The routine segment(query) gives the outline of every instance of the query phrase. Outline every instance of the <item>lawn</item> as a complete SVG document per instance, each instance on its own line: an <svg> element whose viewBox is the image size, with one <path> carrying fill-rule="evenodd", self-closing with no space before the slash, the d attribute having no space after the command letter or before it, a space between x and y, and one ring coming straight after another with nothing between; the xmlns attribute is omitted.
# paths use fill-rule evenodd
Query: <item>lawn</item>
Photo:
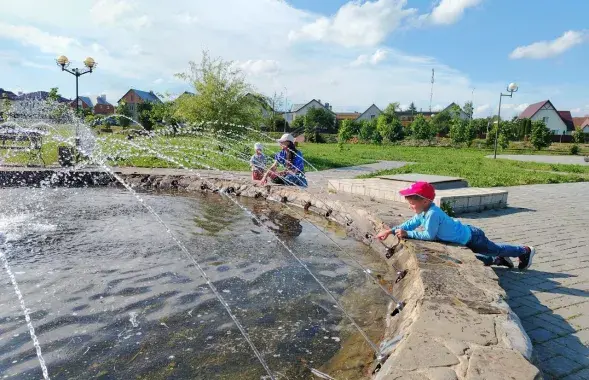
<svg viewBox="0 0 589 380"><path fill-rule="evenodd" d="M495 160L484 157L492 153L491 150L473 148L431 147L418 147L399 145L385 145L345 144L342 149L336 144L318 144L304 143L300 147L309 163L306 168L309 173L315 169L320 170L371 163L381 160L402 161L411 163L402 168L375 173L371 176L387 174L416 173L445 175L465 178L471 186L489 187L547 183L555 183L589 181L589 166L546 164L508 160ZM169 167L212 168L225 170L248 171L249 167L247 161L252 153L253 140L269 141L259 136L255 139L248 137L246 141L234 136L219 137L219 134L208 133L193 137L174 137L138 138L128 141L125 134L101 134L98 139L100 150L108 163L114 166L159 167L165 168ZM57 142L47 142L43 148L43 155L48 164L57 163ZM15 163L27 163L27 156L21 153L6 160ZM565 153L570 144L560 144L553 146L552 154L559 152ZM270 155L278 150L277 143L268 143L265 154ZM532 154L529 150L518 149L500 152L512 154Z"/></svg>

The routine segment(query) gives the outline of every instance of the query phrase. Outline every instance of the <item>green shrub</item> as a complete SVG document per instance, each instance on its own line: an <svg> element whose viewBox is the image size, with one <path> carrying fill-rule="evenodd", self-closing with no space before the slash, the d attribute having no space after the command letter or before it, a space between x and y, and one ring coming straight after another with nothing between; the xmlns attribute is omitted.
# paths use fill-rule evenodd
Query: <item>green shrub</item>
<svg viewBox="0 0 589 380"><path fill-rule="evenodd" d="M570 147L570 154L573 155L578 155L580 150L578 145L576 144L575 144Z"/></svg>

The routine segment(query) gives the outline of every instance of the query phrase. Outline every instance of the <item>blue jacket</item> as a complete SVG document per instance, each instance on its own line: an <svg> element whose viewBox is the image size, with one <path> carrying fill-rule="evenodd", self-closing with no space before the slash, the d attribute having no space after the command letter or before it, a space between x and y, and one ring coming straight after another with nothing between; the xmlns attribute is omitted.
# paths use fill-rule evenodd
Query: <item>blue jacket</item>
<svg viewBox="0 0 589 380"><path fill-rule="evenodd" d="M293 159L291 163L287 162L286 155L287 152L284 149L275 154L275 160L280 164L286 167L287 170L291 170L292 172L297 173L304 174L304 164L303 155L301 151L297 151L297 153L293 155Z"/></svg>
<svg viewBox="0 0 589 380"><path fill-rule="evenodd" d="M465 245L471 240L471 232L470 228L459 221L450 217L435 204L431 204L430 208L425 212L416 215L409 220L398 226L391 228L394 234L396 229L401 229L407 231L408 237L413 239L424 240L438 240L451 243ZM419 227L423 227L423 231L414 231Z"/></svg>

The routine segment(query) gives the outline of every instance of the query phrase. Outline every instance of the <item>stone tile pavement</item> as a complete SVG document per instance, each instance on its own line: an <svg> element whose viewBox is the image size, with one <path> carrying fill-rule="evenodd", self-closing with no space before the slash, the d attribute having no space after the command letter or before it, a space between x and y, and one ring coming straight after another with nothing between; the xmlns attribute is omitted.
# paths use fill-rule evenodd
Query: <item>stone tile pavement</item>
<svg viewBox="0 0 589 380"><path fill-rule="evenodd" d="M522 161L534 162L554 164L566 164L585 165L589 165L589 162L585 162L583 156L578 156L546 155L498 155L497 158L502 159L506 159ZM490 155L489 158L494 156Z"/></svg>
<svg viewBox="0 0 589 380"><path fill-rule="evenodd" d="M589 183L538 185L509 188L509 208L462 216L461 220L482 227L492 240L533 245L538 249L532 267L526 272L496 268L500 283L509 296L508 303L521 319L524 327L532 340L539 367L543 370L546 379L564 379L568 380L589 379Z"/></svg>

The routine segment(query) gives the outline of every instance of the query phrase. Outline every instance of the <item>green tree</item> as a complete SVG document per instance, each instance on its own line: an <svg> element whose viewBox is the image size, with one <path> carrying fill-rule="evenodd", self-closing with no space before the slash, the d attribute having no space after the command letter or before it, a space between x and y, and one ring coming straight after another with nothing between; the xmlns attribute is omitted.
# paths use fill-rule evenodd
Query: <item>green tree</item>
<svg viewBox="0 0 589 380"><path fill-rule="evenodd" d="M334 131L335 127L335 116L331 112L324 108L312 108L307 111L305 118L305 126L312 126L320 130L330 131Z"/></svg>
<svg viewBox="0 0 589 380"><path fill-rule="evenodd" d="M247 83L241 70L235 67L234 63L225 61L220 58L211 59L207 51L204 51L201 63L189 62L189 69L187 73L176 74L177 77L186 81L193 87L196 95L178 98L178 116L192 122L214 122L215 127L220 128L228 123L258 127L262 121L262 110L259 103L259 99L255 96L247 96L254 93L252 87Z"/></svg>
<svg viewBox="0 0 589 380"><path fill-rule="evenodd" d="M417 112L417 110L415 104L412 102L411 102L407 110L408 112L412 112L412 114L418 113Z"/></svg>
<svg viewBox="0 0 589 380"><path fill-rule="evenodd" d="M12 108L12 104L11 101L6 94L3 94L1 103L0 104L0 121L5 121L9 116Z"/></svg>
<svg viewBox="0 0 589 380"><path fill-rule="evenodd" d="M585 137L585 135L581 129L577 129L572 133L573 141L576 143L584 143Z"/></svg>
<svg viewBox="0 0 589 380"><path fill-rule="evenodd" d="M392 102L387 106L383 112L384 113L389 115L392 116L396 115L396 113L400 111L400 103L398 102Z"/></svg>
<svg viewBox="0 0 589 380"><path fill-rule="evenodd" d="M464 120L458 117L456 117L451 120L450 136L454 144L465 144L468 146L470 146L476 137L476 131L472 123L469 122L469 120Z"/></svg>
<svg viewBox="0 0 589 380"><path fill-rule="evenodd" d="M552 142L552 133L549 129L544 122L540 120L532 122L532 126L531 137L530 139L533 146L538 150L549 147Z"/></svg>
<svg viewBox="0 0 589 380"><path fill-rule="evenodd" d="M53 102L57 102L61 96L58 91L58 88L56 87L52 87L54 88L51 88L48 94L48 100Z"/></svg>
<svg viewBox="0 0 589 380"><path fill-rule="evenodd" d="M432 125L422 114L418 114L415 118L410 127L413 137L418 140L426 140L431 141L436 135L436 131Z"/></svg>
<svg viewBox="0 0 589 380"><path fill-rule="evenodd" d="M172 101L166 101L164 102L151 104L151 109L149 117L152 124L158 124L175 126L180 122L176 117L176 103Z"/></svg>
<svg viewBox="0 0 589 380"><path fill-rule="evenodd" d="M448 134L450 130L451 123L452 117L450 113L446 110L435 115L432 119L432 124L436 133L444 134Z"/></svg>
<svg viewBox="0 0 589 380"><path fill-rule="evenodd" d="M340 143L344 143L349 140L355 135L359 134L359 125L353 120L343 120L339 129L338 134L338 139Z"/></svg>
<svg viewBox="0 0 589 380"><path fill-rule="evenodd" d="M116 110L116 114L120 115L122 115L118 117L118 123L121 127L126 128L131 124L131 120L129 119L132 115L131 111L128 105L125 101L121 101L117 106L115 112Z"/></svg>
<svg viewBox="0 0 589 380"><path fill-rule="evenodd" d="M471 119L473 118L474 111L473 104L471 101L466 101L463 108L464 113Z"/></svg>
<svg viewBox="0 0 589 380"><path fill-rule="evenodd" d="M379 143L383 140L381 136L377 131L377 123L375 118L371 120L364 120L362 121L359 129L358 136L362 141L367 142Z"/></svg>
<svg viewBox="0 0 589 380"><path fill-rule="evenodd" d="M393 142L401 140L404 138L404 130L402 125L399 119L395 114L391 115L390 113L383 113L377 118L376 129L378 133L384 141Z"/></svg>
<svg viewBox="0 0 589 380"><path fill-rule="evenodd" d="M153 129L154 122L152 118L152 112L154 104L150 102L145 102L137 104L137 111L138 121L143 127L145 129L149 131Z"/></svg>

